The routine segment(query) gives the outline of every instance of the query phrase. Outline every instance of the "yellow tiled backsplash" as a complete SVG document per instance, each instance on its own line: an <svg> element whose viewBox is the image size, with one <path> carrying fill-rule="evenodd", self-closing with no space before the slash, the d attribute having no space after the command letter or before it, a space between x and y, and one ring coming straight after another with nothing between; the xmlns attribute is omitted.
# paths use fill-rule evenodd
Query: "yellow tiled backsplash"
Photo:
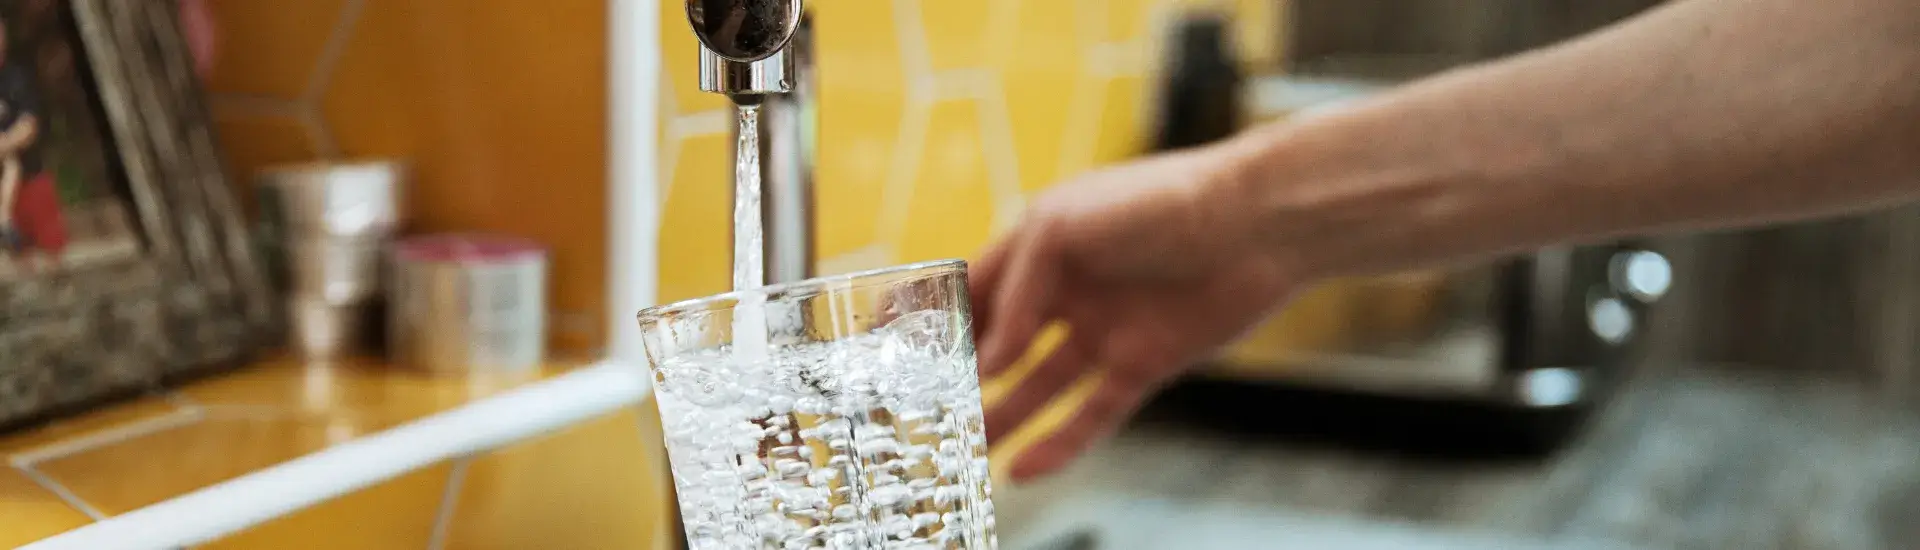
<svg viewBox="0 0 1920 550"><path fill-rule="evenodd" d="M410 160L415 177L407 212L416 231L496 231L531 237L551 247L555 346L563 351L598 347L604 316L606 240L605 130L606 2L602 0L209 0L220 35L215 71L208 84L212 110L240 195L250 197L249 175L269 164L315 160L385 156Z"/></svg>
<svg viewBox="0 0 1920 550"><path fill-rule="evenodd" d="M1163 60L1161 45L1175 15L1190 9L1217 9L1233 15L1241 27L1237 35L1249 64L1267 64L1277 56L1277 0L810 0L816 24L820 129L817 186L819 272L827 274L924 260L973 256L995 232L1013 223L1029 194L1089 168L1137 155L1148 138L1151 89ZM696 40L685 27L683 4L663 1L666 79L663 180L666 214L661 240L661 300L683 299L725 291L728 287L730 188L729 107L724 98L698 90Z"/></svg>
<svg viewBox="0 0 1920 550"><path fill-rule="evenodd" d="M394 156L413 160L417 178L410 212L415 230L492 230L526 235L552 246L556 343L561 349L597 347L605 292L605 10L604 0L213 0L222 41L211 90L213 109L235 174L244 176L267 164L317 159ZM1184 9L1217 9L1234 15L1248 63L1265 64L1277 57L1277 0L811 0L817 23L821 129L817 211L821 273L928 259L969 256L1016 216L1027 194L1094 166L1135 155L1147 136L1149 102L1167 22ZM730 148L724 98L697 90L695 41L685 24L682 2L661 1L665 59L663 106L661 300L673 300L724 291L727 285Z"/></svg>

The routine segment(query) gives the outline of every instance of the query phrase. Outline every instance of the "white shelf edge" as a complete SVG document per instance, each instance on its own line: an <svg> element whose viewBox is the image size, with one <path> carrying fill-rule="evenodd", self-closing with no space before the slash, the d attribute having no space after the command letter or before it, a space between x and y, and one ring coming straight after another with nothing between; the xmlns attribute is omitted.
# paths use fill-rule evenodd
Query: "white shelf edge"
<svg viewBox="0 0 1920 550"><path fill-rule="evenodd" d="M644 366L605 359L594 365L363 437L23 546L19 550L116 550L169 549L201 544L444 461L497 448L648 401L651 385Z"/></svg>

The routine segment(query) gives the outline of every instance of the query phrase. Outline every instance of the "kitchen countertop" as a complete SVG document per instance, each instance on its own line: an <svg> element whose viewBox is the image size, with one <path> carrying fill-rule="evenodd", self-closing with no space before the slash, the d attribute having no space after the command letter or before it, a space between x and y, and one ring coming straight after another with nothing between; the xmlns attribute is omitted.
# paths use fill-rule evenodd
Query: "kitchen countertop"
<svg viewBox="0 0 1920 550"><path fill-rule="evenodd" d="M1185 510L1222 510L1206 522L1208 533L1243 533L1241 548L1315 547L1271 527L1309 522L1295 533L1351 535L1350 541L1378 540L1412 528L1436 541L1458 536L1497 536L1529 541L1513 548L1557 548L1556 544L1617 544L1643 548L1864 549L1920 547L1920 459L1920 412L1901 402L1877 399L1870 384L1823 381L1811 377L1726 367L1693 367L1641 373L1563 451L1544 458L1463 434L1427 430L1430 425L1267 401L1257 410L1231 408L1196 414L1192 402L1224 402L1218 389L1180 390L1150 407L1133 426L1056 478L1025 487L996 486L998 516L1009 541L1036 545L1071 529L1075 510L1113 510L1108 526L1176 529L1201 524ZM1117 543L1082 550L1125 550L1135 547ZM1146 507L1162 513L1128 513Z"/></svg>
<svg viewBox="0 0 1920 550"><path fill-rule="evenodd" d="M367 362L323 364L277 359L34 428L0 435L0 547L10 548L161 503L294 461L351 445L368 446L388 430L443 416L588 370L584 362L556 362L526 375L487 377L438 377ZM665 548L674 537L665 461L659 448L655 407L644 401L541 435L430 464L205 544L200 548Z"/></svg>

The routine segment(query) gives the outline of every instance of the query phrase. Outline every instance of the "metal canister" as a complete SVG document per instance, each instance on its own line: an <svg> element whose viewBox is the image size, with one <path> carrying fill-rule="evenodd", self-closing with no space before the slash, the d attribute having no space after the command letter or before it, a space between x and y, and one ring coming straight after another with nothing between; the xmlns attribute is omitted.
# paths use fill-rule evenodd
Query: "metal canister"
<svg viewBox="0 0 1920 550"><path fill-rule="evenodd" d="M385 248L403 224L403 185L407 170L395 161L367 161L310 163L270 167L259 173L260 212L258 233L277 286L284 293L294 349L308 359L331 359L361 353L374 345L379 333Z"/></svg>
<svg viewBox="0 0 1920 550"><path fill-rule="evenodd" d="M315 236L321 235L352 238L393 235L403 223L404 190L403 185L408 173L406 167L397 161L370 160L364 161L297 164L271 167L262 171L259 177L263 222L279 233Z"/></svg>
<svg viewBox="0 0 1920 550"><path fill-rule="evenodd" d="M398 365L440 373L510 372L534 369L545 359L547 333L546 304L548 257L545 249L526 239L483 235L433 235L407 239L395 245L392 254L393 275L388 302L389 345L393 361Z"/></svg>

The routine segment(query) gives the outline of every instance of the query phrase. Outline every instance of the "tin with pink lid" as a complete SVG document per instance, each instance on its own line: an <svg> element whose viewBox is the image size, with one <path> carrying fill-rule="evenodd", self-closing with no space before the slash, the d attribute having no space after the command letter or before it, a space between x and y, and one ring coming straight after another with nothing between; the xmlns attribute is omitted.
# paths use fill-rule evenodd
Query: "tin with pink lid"
<svg viewBox="0 0 1920 550"><path fill-rule="evenodd" d="M509 236L478 234L441 234L408 238L393 246L388 325L391 359L400 366L442 373L522 372L534 369L545 359L548 250L531 240Z"/></svg>

